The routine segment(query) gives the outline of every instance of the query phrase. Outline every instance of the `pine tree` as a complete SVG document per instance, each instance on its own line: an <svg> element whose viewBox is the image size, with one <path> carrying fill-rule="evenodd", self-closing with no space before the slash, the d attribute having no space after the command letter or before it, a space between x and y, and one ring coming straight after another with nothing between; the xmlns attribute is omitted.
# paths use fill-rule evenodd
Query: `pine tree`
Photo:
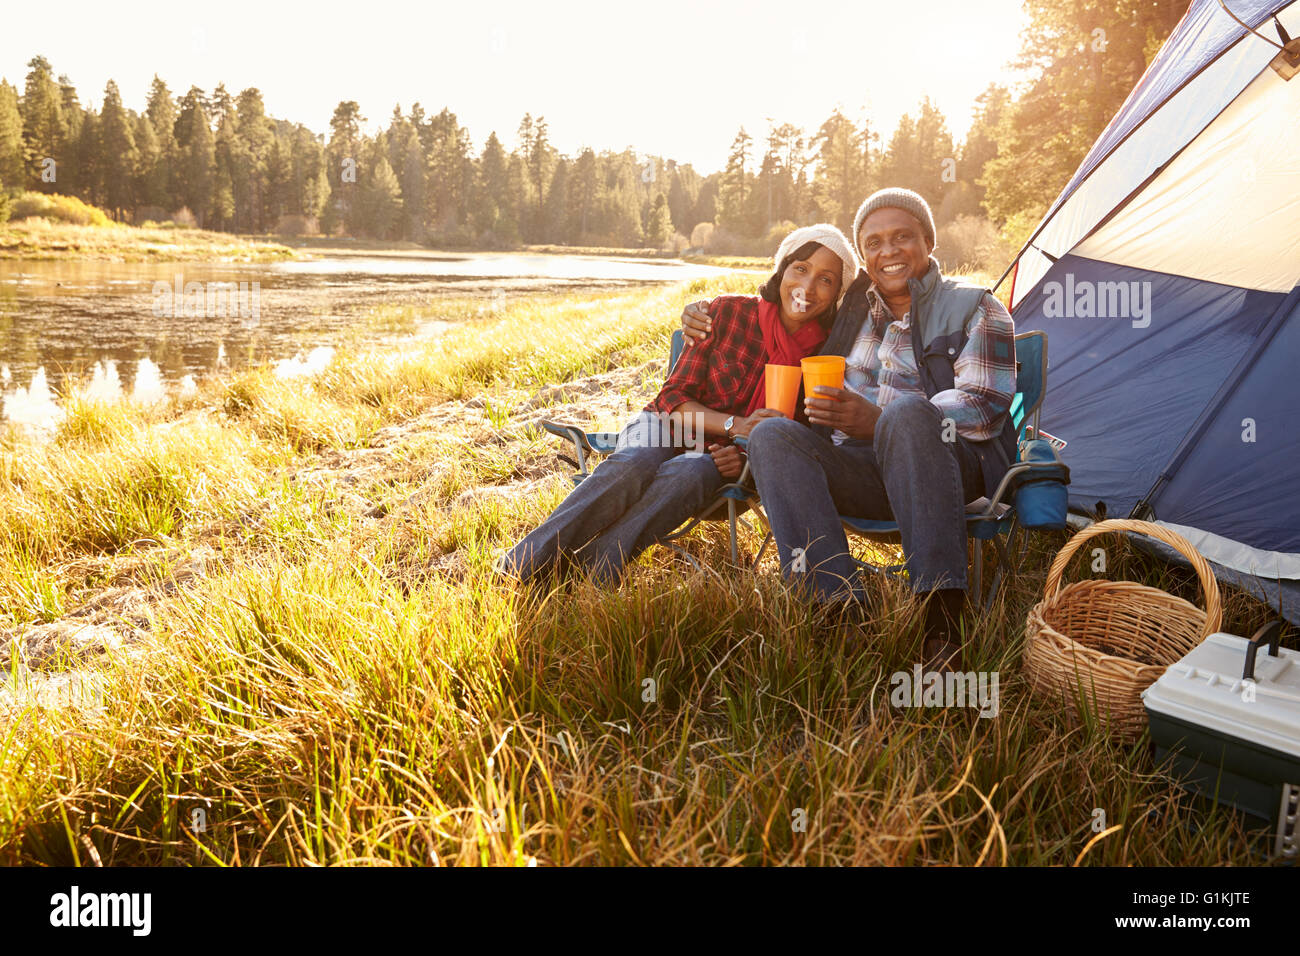
<svg viewBox="0 0 1300 956"><path fill-rule="evenodd" d="M80 158L77 179L79 187L79 196L92 205L101 206L105 205L103 180L104 168L104 157L99 133L100 123L99 115L92 110L86 110L83 115L76 153Z"/></svg>
<svg viewBox="0 0 1300 956"><path fill-rule="evenodd" d="M746 201L748 193L748 178L747 167L752 139L742 126L733 141L719 192L718 225L730 231L743 234L747 232Z"/></svg>
<svg viewBox="0 0 1300 956"><path fill-rule="evenodd" d="M320 138L300 124L295 124L290 135L290 160L292 184L292 192L288 200L288 212L315 219L320 217L329 197L328 180L325 169L324 147Z"/></svg>
<svg viewBox="0 0 1300 956"><path fill-rule="evenodd" d="M1017 67L1032 74L1027 90L1005 110L997 129L998 156L985 165L981 184L987 189L983 205L998 224L1018 214L1037 219L1069 180L1102 129L1117 110L1186 9L1186 2L1155 0L1148 2L1120 2L1116 0L1025 0L1029 18Z"/></svg>
<svg viewBox="0 0 1300 956"><path fill-rule="evenodd" d="M467 163L470 145L467 131L461 127L454 113L445 109L425 123L422 140L426 145L426 161L427 179L426 206L429 224L438 234L451 236L458 233L464 222L464 212L468 187L467 172L472 176L472 165Z"/></svg>
<svg viewBox="0 0 1300 956"><path fill-rule="evenodd" d="M137 161L132 180L132 187L137 207L151 205L151 174L158 161L159 148L153 127L146 114L131 114L137 153ZM152 211L147 215L154 215Z"/></svg>
<svg viewBox="0 0 1300 956"><path fill-rule="evenodd" d="M138 157L131 124L122 104L117 84L111 78L106 85L99 126L99 136L102 180L106 205L115 219L121 220L125 211L134 208L133 183Z"/></svg>
<svg viewBox="0 0 1300 956"><path fill-rule="evenodd" d="M481 242L495 243L499 239L498 222L506 191L507 166L508 160L495 131L488 136L477 164L471 208L471 225L475 238Z"/></svg>
<svg viewBox="0 0 1300 956"><path fill-rule="evenodd" d="M661 191L656 196L651 208L645 230L645 244L657 249L665 246L673 235L673 226L666 198Z"/></svg>
<svg viewBox="0 0 1300 956"><path fill-rule="evenodd" d="M577 243L581 244L588 241L593 228L592 219L599 201L600 185L595 152L588 148L582 151L575 163L570 176L569 199L569 224Z"/></svg>
<svg viewBox="0 0 1300 956"><path fill-rule="evenodd" d="M956 153L944 116L926 96L920 105L916 119L907 113L901 118L881 161L881 181L883 185L910 189L924 196L941 221L952 218L944 203L950 183L945 181L945 170L955 168Z"/></svg>
<svg viewBox="0 0 1300 956"><path fill-rule="evenodd" d="M847 232L852 228L852 219L857 207L868 194L870 183L870 128L866 127L860 132L849 118L837 109L820 127L814 141L817 148L817 176L813 184L814 198L823 219L834 223ZM882 181L893 183L882 174Z"/></svg>
<svg viewBox="0 0 1300 956"><path fill-rule="evenodd" d="M981 183L986 165L998 155L997 131L1003 115L1011 102L1010 94L1006 87L992 82L977 98L972 123L962 146L957 164L955 191L952 213L954 218L959 215L983 216L982 206L985 196L985 188Z"/></svg>
<svg viewBox="0 0 1300 956"><path fill-rule="evenodd" d="M58 164L58 193L74 195L93 201L89 192L95 177L82 174L88 169L102 164L102 157L98 156L93 137L83 137L83 127L87 110L82 108L76 89L67 75L60 75L58 80L61 112L63 120L63 138L59 148L60 156ZM83 139L92 147L89 152L83 148Z"/></svg>
<svg viewBox="0 0 1300 956"><path fill-rule="evenodd" d="M322 218L322 228L327 232L333 232L337 225L343 225L349 232L354 231L355 221L354 207L358 198L358 187L361 140L360 124L365 120L356 101L341 101L336 107L330 122L331 134L326 150L326 168L330 191L329 200Z"/></svg>
<svg viewBox="0 0 1300 956"><path fill-rule="evenodd" d="M247 88L238 95L235 105L235 133L239 146L236 156L235 179L237 187L242 187L244 208L240 220L242 226L256 233L266 232L271 224L268 220L267 199L269 155L274 138L273 125L266 115L262 96L258 88Z"/></svg>
<svg viewBox="0 0 1300 956"><path fill-rule="evenodd" d="M20 191L24 185L23 125L16 88L4 80L0 80L0 194Z"/></svg>
<svg viewBox="0 0 1300 956"><path fill-rule="evenodd" d="M792 124L784 123L772 127L769 132L767 151L764 158L764 164L769 173L764 184L767 194L767 204L765 224L769 225L775 222L800 218L800 198L797 193L797 177L804 163L804 140L800 130Z"/></svg>
<svg viewBox="0 0 1300 956"><path fill-rule="evenodd" d="M210 121L215 128L214 144L212 219L209 228L225 230L239 230L241 214L247 218L247 199L239 193L236 180L240 175L241 160L240 156L241 146L236 137L236 107L234 101L222 82L212 93Z"/></svg>
<svg viewBox="0 0 1300 956"><path fill-rule="evenodd" d="M516 246L524 239L523 224L523 214L529 210L528 193L529 182L526 165L517 152L512 152L509 156L506 169L506 186L498 228L500 239L508 246Z"/></svg>
<svg viewBox="0 0 1300 956"><path fill-rule="evenodd" d="M688 235L694 224L689 221L695 198L698 194L698 177L693 175L693 171L674 162L669 163L669 188L667 199L670 216L676 230ZM688 170L692 175L695 197L688 193L687 176Z"/></svg>
<svg viewBox="0 0 1300 956"><path fill-rule="evenodd" d="M213 193L214 153L214 141L209 122L207 104L202 90L192 86L181 102L176 127L179 198L191 212L199 226L203 227L211 217Z"/></svg>
<svg viewBox="0 0 1300 956"><path fill-rule="evenodd" d="M426 201L426 175L423 151L416 129L422 118L422 110L418 103L413 105L409 119L402 114L400 105L395 106L387 132L388 156L390 165L398 176L403 200L403 219L400 232L403 238L421 241L425 234L423 212Z"/></svg>
<svg viewBox="0 0 1300 956"><path fill-rule="evenodd" d="M166 84L155 73L148 96L145 114L153 130L157 151L153 164L146 172L146 192L144 198L145 203L170 212L176 210L182 203L177 186L179 175L177 164L178 154L175 130L177 116L175 102Z"/></svg>
<svg viewBox="0 0 1300 956"><path fill-rule="evenodd" d="M363 219L370 234L381 239L393 239L393 232L400 224L402 205L400 184L386 157L376 151L377 155L373 156L370 163L371 168L363 193Z"/></svg>
<svg viewBox="0 0 1300 956"><path fill-rule="evenodd" d="M569 220L569 161L561 157L555 165L546 196L543 241L550 243L571 244L571 230Z"/></svg>
<svg viewBox="0 0 1300 956"><path fill-rule="evenodd" d="M48 193L58 192L58 163L63 157L61 148L66 139L66 128L63 116L61 92L53 77L49 62L44 57L38 56L29 61L24 94L21 103L23 123L24 155L26 166L26 184L28 188ZM48 160L55 160L54 181L43 181L42 174Z"/></svg>

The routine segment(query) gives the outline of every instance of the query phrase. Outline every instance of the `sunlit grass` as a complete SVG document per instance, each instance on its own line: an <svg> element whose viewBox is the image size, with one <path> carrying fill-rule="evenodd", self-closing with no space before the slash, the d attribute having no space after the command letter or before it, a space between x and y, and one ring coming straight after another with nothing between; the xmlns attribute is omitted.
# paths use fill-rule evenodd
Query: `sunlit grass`
<svg viewBox="0 0 1300 956"><path fill-rule="evenodd" d="M1189 797L1154 766L1147 748L1116 745L1097 727L1076 727L1029 691L1020 663L1025 612L1040 596L1043 572L1065 535L1035 537L1023 575L1005 590L969 645L968 668L1000 673L999 715L981 720L973 710L889 708L889 676L915 662L921 612L900 585L882 583L880 612L859 629L827 625L790 597L768 562L757 575L728 567L725 528L711 524L685 543L708 570L695 573L665 549L651 549L613 592L581 579L522 591L492 578L492 556L544 518L571 486L552 441L526 425L548 406L528 407L538 388L623 368L654 368L623 389L634 408L654 394L675 316L690 299L753 287L749 276L685 287L517 300L481 313L477 299L412 319L462 320L443 336L392 350L342 351L320 375L283 380L260 368L201 385L198 396L160 408L74 406L52 443L0 451L0 600L10 632L71 616L105 585L142 587L150 604L149 637L78 666L103 684L102 704L37 707L17 689L62 677L70 662L36 665L13 653L0 694L0 863L113 864L1074 864L1175 865L1262 862L1265 843L1256 825ZM1108 546L1110 576L1148 582L1196 600L1194 578L1157 567L1118 543ZM1247 634L1268 612L1238 594L1228 595L1226 629ZM206 548L205 572L187 578L175 569ZM1120 830L1092 843L1097 808ZM760 536L745 530L741 545L752 557Z"/></svg>
<svg viewBox="0 0 1300 956"><path fill-rule="evenodd" d="M104 226L80 225L35 218L0 224L0 258L41 259L75 258L79 260L96 259L119 261L263 261L293 258L294 250L276 243L196 229L144 228L115 223Z"/></svg>

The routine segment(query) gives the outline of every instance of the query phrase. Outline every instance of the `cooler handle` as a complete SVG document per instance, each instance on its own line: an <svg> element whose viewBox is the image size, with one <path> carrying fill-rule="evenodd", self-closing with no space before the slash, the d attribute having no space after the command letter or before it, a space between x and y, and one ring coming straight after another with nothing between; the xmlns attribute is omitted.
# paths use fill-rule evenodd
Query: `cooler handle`
<svg viewBox="0 0 1300 956"><path fill-rule="evenodd" d="M1255 680L1254 672L1257 654L1260 646L1266 635L1271 631L1271 636L1268 641L1269 656L1277 657L1279 650L1279 637L1281 626L1281 621L1275 621L1259 629L1249 640L1246 650L1246 658L1243 673L1243 679Z"/></svg>

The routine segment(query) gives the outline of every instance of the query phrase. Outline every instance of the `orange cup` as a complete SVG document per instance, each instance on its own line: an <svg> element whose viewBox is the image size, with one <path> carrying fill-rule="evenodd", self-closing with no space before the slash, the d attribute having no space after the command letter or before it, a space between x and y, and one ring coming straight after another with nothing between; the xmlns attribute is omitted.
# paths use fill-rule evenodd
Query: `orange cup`
<svg viewBox="0 0 1300 956"><path fill-rule="evenodd" d="M806 398L828 398L828 396L818 395L813 390L818 386L826 386L843 389L844 385L845 367L845 358L841 356L812 356L801 360Z"/></svg>
<svg viewBox="0 0 1300 956"><path fill-rule="evenodd" d="M801 367L767 364L765 368L766 382L765 407L781 411L787 418L794 419L795 411L802 375Z"/></svg>

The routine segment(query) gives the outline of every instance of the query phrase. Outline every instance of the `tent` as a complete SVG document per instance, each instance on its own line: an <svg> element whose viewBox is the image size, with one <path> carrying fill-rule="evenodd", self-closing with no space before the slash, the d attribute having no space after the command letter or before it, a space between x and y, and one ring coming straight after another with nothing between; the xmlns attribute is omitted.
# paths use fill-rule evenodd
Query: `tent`
<svg viewBox="0 0 1300 956"><path fill-rule="evenodd" d="M1050 385L1043 409L1043 428L1068 442L1063 456L1071 468L1071 510L1079 514L1139 517L1164 524L1187 537L1213 565L1220 579L1255 593L1293 622L1300 621L1300 75L1300 0L1192 0L1190 8L1008 270L1016 331L1043 329L1049 336Z"/></svg>

